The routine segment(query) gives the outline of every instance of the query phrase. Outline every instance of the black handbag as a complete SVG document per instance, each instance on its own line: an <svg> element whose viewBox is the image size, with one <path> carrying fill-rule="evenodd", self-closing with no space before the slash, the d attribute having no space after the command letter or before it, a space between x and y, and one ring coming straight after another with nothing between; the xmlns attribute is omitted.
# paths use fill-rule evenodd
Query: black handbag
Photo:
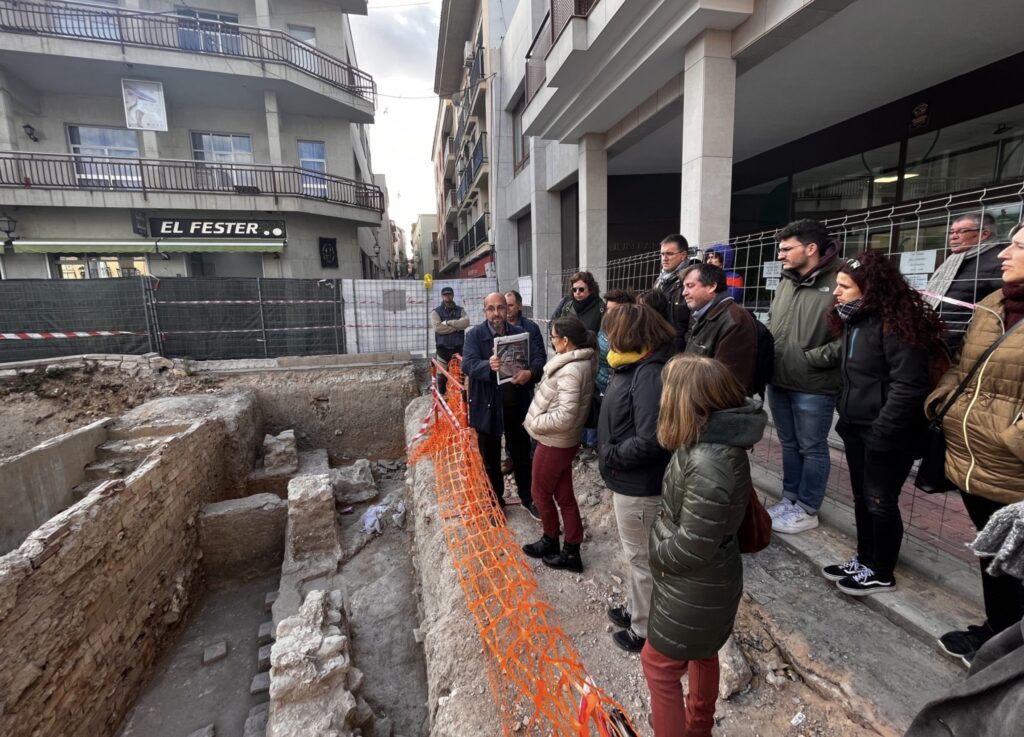
<svg viewBox="0 0 1024 737"><path fill-rule="evenodd" d="M914 483L916 488L927 494L944 493L955 489L956 485L949 480L945 473L945 464L947 444L942 425L943 419L960 395L964 392L979 369L1007 336L1024 320L1005 332L989 346L968 372L957 388L950 396L941 410L931 421L927 427L923 454Z"/></svg>

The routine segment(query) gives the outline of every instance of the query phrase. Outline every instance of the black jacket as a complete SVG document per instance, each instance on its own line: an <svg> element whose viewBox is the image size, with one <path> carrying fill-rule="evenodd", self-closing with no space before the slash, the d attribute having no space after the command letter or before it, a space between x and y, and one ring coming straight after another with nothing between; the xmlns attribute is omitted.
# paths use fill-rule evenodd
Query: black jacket
<svg viewBox="0 0 1024 737"><path fill-rule="evenodd" d="M683 287L680 274L685 270L685 266L679 268L668 281L663 283L655 282L655 288L659 288L666 296L670 305L670 320L676 332L676 338L673 345L673 353L679 353L684 351L688 335L691 315L683 297Z"/></svg>
<svg viewBox="0 0 1024 737"><path fill-rule="evenodd" d="M906 447L910 438L920 438L926 423L924 412L925 400L930 393L928 349L910 346L902 342L895 334L883 331L881 319L876 315L854 315L844 328L841 355L841 391L838 404L840 423L872 428L866 444L878 450Z"/></svg>
<svg viewBox="0 0 1024 737"><path fill-rule="evenodd" d="M466 333L462 367L465 375L468 379L469 425L479 432L501 436L504 432L504 408L502 396L502 387L498 385L496 375L489 365L489 360L494 351L494 337L486 321L469 329ZM538 354L531 348L529 362L534 379L524 385L511 385L515 400L513 408L515 412L514 422L520 423L524 420L532 400L533 389L542 372L546 357ZM526 332L523 328L506 323L506 336Z"/></svg>
<svg viewBox="0 0 1024 737"><path fill-rule="evenodd" d="M1002 279L1001 262L997 255L1004 249L999 245L995 245L977 257L965 259L959 269L945 296L972 304L979 302L990 294L1002 288ZM974 313L969 309L944 302L940 302L938 307L939 317L946 324L947 332L945 339L951 355L955 356L961 345L968 325Z"/></svg>
<svg viewBox="0 0 1024 737"><path fill-rule="evenodd" d="M657 424L662 386L661 371L671 352L671 347L666 347L639 362L620 367L614 371L602 401L598 424L599 470L606 484L615 492L629 496L656 496L660 494L662 481L670 455L657 441Z"/></svg>

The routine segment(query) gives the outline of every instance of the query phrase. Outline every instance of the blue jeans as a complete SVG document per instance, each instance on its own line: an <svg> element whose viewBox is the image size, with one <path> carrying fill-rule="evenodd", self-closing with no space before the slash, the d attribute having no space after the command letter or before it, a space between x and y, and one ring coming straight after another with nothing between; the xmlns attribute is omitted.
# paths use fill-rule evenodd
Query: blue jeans
<svg viewBox="0 0 1024 737"><path fill-rule="evenodd" d="M769 385L767 389L769 405L777 434L782 447L783 467L783 497L796 503L809 514L816 514L823 502L830 470L830 458L827 438L834 419L835 400L833 396L795 392Z"/></svg>
<svg viewBox="0 0 1024 737"><path fill-rule="evenodd" d="M596 448L598 443L597 436L597 428L583 428L581 439L583 447L590 448Z"/></svg>

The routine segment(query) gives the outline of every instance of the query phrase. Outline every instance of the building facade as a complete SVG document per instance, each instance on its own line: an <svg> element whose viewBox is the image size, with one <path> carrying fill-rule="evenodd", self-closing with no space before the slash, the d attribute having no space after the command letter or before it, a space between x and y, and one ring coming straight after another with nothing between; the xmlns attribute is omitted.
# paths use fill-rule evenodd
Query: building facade
<svg viewBox="0 0 1024 737"><path fill-rule="evenodd" d="M491 179L493 98L494 64L500 39L516 6L516 0L444 0L441 11L434 88L439 98L432 157L434 165L440 262L438 275L447 278L468 278L494 275L494 237L491 208L493 183Z"/></svg>
<svg viewBox="0 0 1024 737"><path fill-rule="evenodd" d="M1005 225L1018 220L1024 172L1024 86L1012 83L1024 69L1017 28L1024 19L1024 4L991 1L971 4L969 13L957 0L687 0L521 0L508 21L488 82L491 99L489 205L497 275L503 287L532 275L534 304L555 304L561 285L543 276L578 266L603 271L607 263L653 253L664 234L680 231L697 247L777 227L796 217L840 218L853 224L864 213L912 213L927 203L945 203L950 214L972 207L972 193L1010 193L996 204L994 215ZM948 217L940 217L910 238L891 221L858 242L896 250L943 246ZM775 258L770 245L744 254L747 278L762 278L762 263ZM648 287L647 274L633 286Z"/></svg>
<svg viewBox="0 0 1024 737"><path fill-rule="evenodd" d="M0 257L0 274L5 278L90 278L144 274L160 276L370 277L382 226L386 237L386 197L373 175L368 134L375 112L375 81L358 67L347 14L368 12L366 0L216 0L199 9L166 0L94 0L90 3L0 0L0 213L16 223Z"/></svg>
<svg viewBox="0 0 1024 737"><path fill-rule="evenodd" d="M417 275L422 275L428 273L435 276L439 271L439 265L440 251L438 247L438 238L437 217L433 214L420 214L412 225L410 231L410 248L412 260L417 268Z"/></svg>

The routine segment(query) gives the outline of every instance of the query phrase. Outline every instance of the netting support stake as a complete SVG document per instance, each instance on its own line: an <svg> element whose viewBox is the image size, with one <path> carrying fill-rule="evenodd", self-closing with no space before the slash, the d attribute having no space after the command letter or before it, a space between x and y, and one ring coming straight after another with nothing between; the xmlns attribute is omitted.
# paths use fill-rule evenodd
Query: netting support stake
<svg viewBox="0 0 1024 737"><path fill-rule="evenodd" d="M268 345L264 314L264 306L262 296L261 278L257 277L256 279L257 285L257 295L259 303L259 307L260 327L262 335L264 358L268 358Z"/></svg>

